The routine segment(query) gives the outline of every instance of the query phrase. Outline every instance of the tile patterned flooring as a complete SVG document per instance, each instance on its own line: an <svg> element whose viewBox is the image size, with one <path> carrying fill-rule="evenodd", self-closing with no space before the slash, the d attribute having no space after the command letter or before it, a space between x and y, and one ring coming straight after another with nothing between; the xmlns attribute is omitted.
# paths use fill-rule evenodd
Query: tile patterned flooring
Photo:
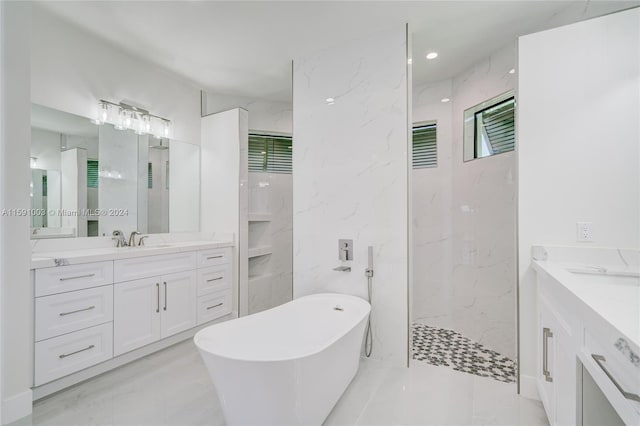
<svg viewBox="0 0 640 426"><path fill-rule="evenodd" d="M548 425L541 403L516 396L515 385L414 361L409 368L389 365L379 361L362 359L359 372L326 420L326 425ZM32 416L16 422L12 426L55 425L65 426L82 425L167 425L176 426L199 425L224 425L224 420L214 387L193 343L189 340L58 393L36 403Z"/></svg>
<svg viewBox="0 0 640 426"><path fill-rule="evenodd" d="M433 327L415 322L412 326L412 351L414 360L425 362L432 365L449 367L455 370L483 377L489 377L502 382L511 383L516 383L516 365L514 361L452 330Z"/></svg>

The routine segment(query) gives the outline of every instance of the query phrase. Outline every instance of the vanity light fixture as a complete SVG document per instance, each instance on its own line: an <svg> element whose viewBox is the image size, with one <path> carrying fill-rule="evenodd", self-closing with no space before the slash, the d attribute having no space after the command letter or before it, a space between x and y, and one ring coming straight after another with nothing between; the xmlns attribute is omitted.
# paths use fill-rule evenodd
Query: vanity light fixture
<svg viewBox="0 0 640 426"><path fill-rule="evenodd" d="M30 168L34 169L35 168L37 167L37 157L30 157Z"/></svg>
<svg viewBox="0 0 640 426"><path fill-rule="evenodd" d="M115 103L101 99L99 102L98 117L91 122L99 125L107 123L113 124L116 129L121 130L132 130L141 135L149 134L158 138L165 137L169 137L171 124L170 120L150 113L147 110L121 102Z"/></svg>
<svg viewBox="0 0 640 426"><path fill-rule="evenodd" d="M430 52L426 55L426 59L430 60L434 59L438 57L438 53L436 52Z"/></svg>

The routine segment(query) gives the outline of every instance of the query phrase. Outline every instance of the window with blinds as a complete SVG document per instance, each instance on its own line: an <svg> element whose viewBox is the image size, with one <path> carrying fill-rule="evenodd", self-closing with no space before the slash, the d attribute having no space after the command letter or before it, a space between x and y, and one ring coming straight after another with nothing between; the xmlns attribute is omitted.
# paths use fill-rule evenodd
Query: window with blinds
<svg viewBox="0 0 640 426"><path fill-rule="evenodd" d="M437 153L436 130L436 124L427 124L413 127L412 143L413 149L413 169L437 167Z"/></svg>
<svg viewBox="0 0 640 426"><path fill-rule="evenodd" d="M475 144L476 158L494 155L514 150L515 144L515 99L512 97L475 113L475 121L476 125L475 138Z"/></svg>
<svg viewBox="0 0 640 426"><path fill-rule="evenodd" d="M99 176L99 160L87 160L87 187L92 188L98 188Z"/></svg>
<svg viewBox="0 0 640 426"><path fill-rule="evenodd" d="M248 166L249 172L260 172L281 173L292 174L292 137L261 134L250 134L248 144Z"/></svg>

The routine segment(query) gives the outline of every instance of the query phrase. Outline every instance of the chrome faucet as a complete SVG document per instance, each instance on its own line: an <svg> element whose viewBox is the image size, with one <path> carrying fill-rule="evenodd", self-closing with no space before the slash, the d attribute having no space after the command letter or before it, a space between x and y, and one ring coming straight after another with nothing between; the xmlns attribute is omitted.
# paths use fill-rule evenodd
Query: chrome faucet
<svg viewBox="0 0 640 426"><path fill-rule="evenodd" d="M124 236L123 232L119 230L115 230L112 232L113 238L111 239L116 240L116 247L123 247L127 246L127 243Z"/></svg>
<svg viewBox="0 0 640 426"><path fill-rule="evenodd" d="M141 233L137 231L132 231L134 232L131 232L128 244L128 246L133 247L135 247L135 236L137 235L141 235Z"/></svg>
<svg viewBox="0 0 640 426"><path fill-rule="evenodd" d="M144 235L139 238L138 246L144 246L144 240L149 237L147 236L149 235Z"/></svg>

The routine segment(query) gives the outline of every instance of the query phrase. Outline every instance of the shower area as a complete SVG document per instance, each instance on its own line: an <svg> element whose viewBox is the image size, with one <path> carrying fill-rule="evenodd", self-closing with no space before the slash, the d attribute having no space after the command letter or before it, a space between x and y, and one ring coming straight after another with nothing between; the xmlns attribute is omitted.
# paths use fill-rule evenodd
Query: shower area
<svg viewBox="0 0 640 426"><path fill-rule="evenodd" d="M516 79L514 42L467 67L445 75L434 61L426 60L428 46L416 39L413 50L413 146L412 199L413 279L410 303L412 363L425 363L510 383L516 381L516 251L515 110L514 90Z"/></svg>

